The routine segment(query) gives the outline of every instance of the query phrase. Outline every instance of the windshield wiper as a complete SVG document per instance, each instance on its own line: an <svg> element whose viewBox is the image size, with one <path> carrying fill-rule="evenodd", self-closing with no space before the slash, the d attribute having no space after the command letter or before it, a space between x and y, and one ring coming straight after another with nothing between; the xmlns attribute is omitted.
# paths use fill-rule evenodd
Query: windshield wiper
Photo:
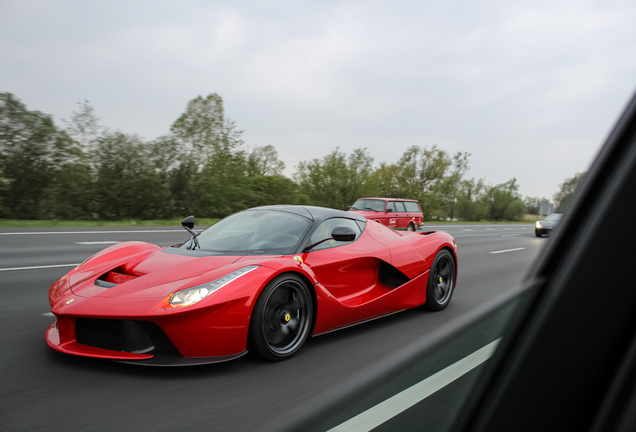
<svg viewBox="0 0 636 432"><path fill-rule="evenodd" d="M372 208L368 207L364 207L364 210L377 211L375 212L379 211Z"/></svg>

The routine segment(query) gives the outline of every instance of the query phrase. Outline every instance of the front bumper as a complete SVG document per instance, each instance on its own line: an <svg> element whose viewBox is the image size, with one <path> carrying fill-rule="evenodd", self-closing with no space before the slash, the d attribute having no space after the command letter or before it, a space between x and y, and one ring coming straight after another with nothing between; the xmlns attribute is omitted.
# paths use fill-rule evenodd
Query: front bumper
<svg viewBox="0 0 636 432"><path fill-rule="evenodd" d="M80 340L87 343L78 342L78 337L70 338L61 338L57 321L47 328L45 338L48 346L62 353L86 357L98 358L133 364L155 366L180 366L205 364L223 362L238 358L246 354L246 350L230 355L206 357L183 357L174 347L170 341L158 341L155 335L149 339L153 344L140 346L132 344L127 347L125 341L120 348L127 349L145 348L145 352L133 352L101 348L93 345L104 345L104 341L99 342L99 338L83 336ZM126 320L125 322L133 323L135 322ZM148 336L144 331L143 335Z"/></svg>

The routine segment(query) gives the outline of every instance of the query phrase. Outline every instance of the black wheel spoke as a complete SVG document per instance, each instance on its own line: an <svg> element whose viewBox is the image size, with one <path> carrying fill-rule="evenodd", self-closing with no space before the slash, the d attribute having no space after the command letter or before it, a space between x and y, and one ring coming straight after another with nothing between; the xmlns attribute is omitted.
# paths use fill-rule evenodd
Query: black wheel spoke
<svg viewBox="0 0 636 432"><path fill-rule="evenodd" d="M286 289L279 288L272 293L269 299L268 304L275 305L279 304L280 305L286 303L288 300L288 294Z"/></svg>
<svg viewBox="0 0 636 432"><path fill-rule="evenodd" d="M442 260L442 262L440 264L439 273L443 276L447 275L448 273L448 264L447 260Z"/></svg>
<svg viewBox="0 0 636 432"><path fill-rule="evenodd" d="M291 302L286 305L287 308L291 310L295 311L299 310L302 306L302 302L299 295L297 293L295 297L296 298L293 298Z"/></svg>
<svg viewBox="0 0 636 432"><path fill-rule="evenodd" d="M265 334L267 339L269 343L274 344L278 344L283 341L283 340L285 336L281 331L274 330L269 326L268 325L265 329Z"/></svg>
<svg viewBox="0 0 636 432"><path fill-rule="evenodd" d="M271 352L281 356L289 355L296 351L308 336L310 330L311 308L311 300L308 290L298 281L292 279L283 281L269 292L263 311L263 331L264 341Z"/></svg>

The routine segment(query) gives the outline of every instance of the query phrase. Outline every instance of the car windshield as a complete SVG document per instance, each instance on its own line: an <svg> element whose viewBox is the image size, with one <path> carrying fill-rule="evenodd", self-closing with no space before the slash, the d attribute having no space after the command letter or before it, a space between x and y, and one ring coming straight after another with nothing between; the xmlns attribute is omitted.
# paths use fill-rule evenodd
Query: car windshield
<svg viewBox="0 0 636 432"><path fill-rule="evenodd" d="M385 201L381 200L367 199L358 199L355 203L351 208L353 210L367 210L379 212L384 210Z"/></svg>
<svg viewBox="0 0 636 432"><path fill-rule="evenodd" d="M237 213L224 219L203 232L198 237L201 250L240 255L256 254L273 255L282 255L294 253L311 225L311 221L307 218L280 211L255 210ZM182 248L190 247L188 241Z"/></svg>
<svg viewBox="0 0 636 432"><path fill-rule="evenodd" d="M556 213L548 215L545 219L547 221L557 221L561 219L562 214Z"/></svg>

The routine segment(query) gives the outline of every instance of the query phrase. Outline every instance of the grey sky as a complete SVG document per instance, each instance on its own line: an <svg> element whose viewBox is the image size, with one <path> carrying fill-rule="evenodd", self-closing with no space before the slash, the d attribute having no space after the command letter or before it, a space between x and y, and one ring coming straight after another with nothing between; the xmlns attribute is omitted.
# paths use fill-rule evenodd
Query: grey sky
<svg viewBox="0 0 636 432"><path fill-rule="evenodd" d="M523 195L551 197L565 178L586 169L636 87L636 1L607 1L525 2L495 1L469 2L373 1L253 2L0 1L0 91L11 91L31 108L53 114L58 124L75 109L75 102L88 98L105 126L151 139L166 132L191 98L215 92L223 96L228 116L237 122L248 145L275 145L291 176L298 161L323 156L337 147L347 152L366 146L376 161L395 162L409 145L437 145L448 152L465 151L472 153L469 176L484 177L493 185L517 176Z"/></svg>

